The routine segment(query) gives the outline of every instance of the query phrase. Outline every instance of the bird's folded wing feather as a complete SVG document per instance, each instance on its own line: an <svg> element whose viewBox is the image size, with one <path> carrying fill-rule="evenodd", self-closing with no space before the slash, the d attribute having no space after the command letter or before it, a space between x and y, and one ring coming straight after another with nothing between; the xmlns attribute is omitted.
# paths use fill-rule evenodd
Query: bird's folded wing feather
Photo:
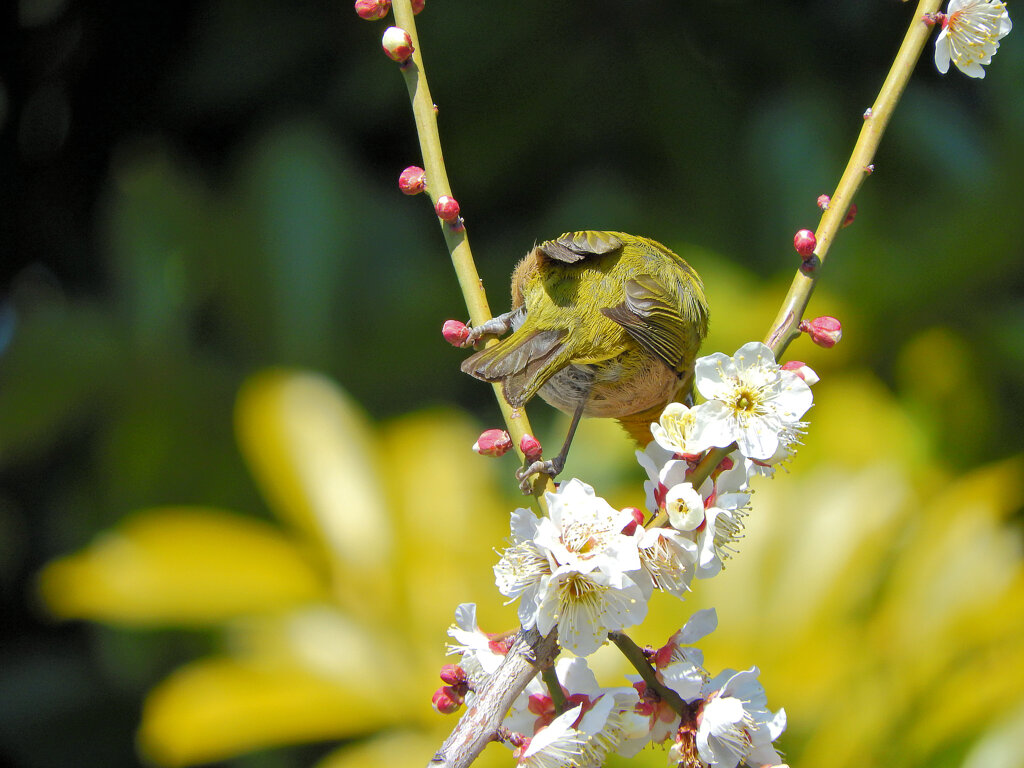
<svg viewBox="0 0 1024 768"><path fill-rule="evenodd" d="M684 361L689 323L680 315L678 292L669 288L657 277L650 275L640 275L625 282L625 298L621 304L600 310L604 315L619 325L639 344L661 359L673 369L679 370Z"/></svg>
<svg viewBox="0 0 1024 768"><path fill-rule="evenodd" d="M566 263L575 263L592 255L598 255L610 253L623 247L622 241L613 234L608 232L591 230L565 233L553 240L546 241L537 247L548 258Z"/></svg>

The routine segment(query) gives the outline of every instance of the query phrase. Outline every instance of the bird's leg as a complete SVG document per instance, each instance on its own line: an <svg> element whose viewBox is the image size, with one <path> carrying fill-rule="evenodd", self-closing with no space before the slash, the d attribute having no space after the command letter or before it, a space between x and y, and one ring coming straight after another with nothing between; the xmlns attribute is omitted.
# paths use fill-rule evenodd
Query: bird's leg
<svg viewBox="0 0 1024 768"><path fill-rule="evenodd" d="M573 414L566 438L559 453L552 459L535 461L515 473L516 479L520 481L521 491L525 494L530 494L532 490L531 476L542 473L548 475L553 478L559 474L563 468L576 430L583 414L588 398L584 397L577 406Z"/></svg>
<svg viewBox="0 0 1024 768"><path fill-rule="evenodd" d="M525 313L525 305L513 310L492 318L481 324L470 328L469 335L462 346L467 347L476 345L485 337L493 336L497 337L503 335L518 325L521 318Z"/></svg>

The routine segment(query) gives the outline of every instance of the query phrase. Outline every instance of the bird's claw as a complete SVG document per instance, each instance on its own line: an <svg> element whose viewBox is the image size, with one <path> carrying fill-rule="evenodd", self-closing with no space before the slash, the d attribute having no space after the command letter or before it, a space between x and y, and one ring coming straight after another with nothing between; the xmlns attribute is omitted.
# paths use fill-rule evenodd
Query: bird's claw
<svg viewBox="0 0 1024 768"><path fill-rule="evenodd" d="M565 462L560 456L553 459L545 460L538 460L516 471L515 475L516 479L520 481L519 487L524 495L530 495L533 491L533 484L532 479L535 475L544 474L553 478L559 474L563 468Z"/></svg>
<svg viewBox="0 0 1024 768"><path fill-rule="evenodd" d="M479 326L477 327L470 327L468 335L461 345L463 348L474 347L482 340L484 336L489 335Z"/></svg>

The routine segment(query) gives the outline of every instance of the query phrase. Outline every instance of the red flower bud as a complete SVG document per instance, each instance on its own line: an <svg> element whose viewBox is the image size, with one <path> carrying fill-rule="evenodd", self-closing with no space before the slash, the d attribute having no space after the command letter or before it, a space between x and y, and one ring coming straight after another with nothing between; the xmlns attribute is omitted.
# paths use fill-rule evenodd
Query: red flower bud
<svg viewBox="0 0 1024 768"><path fill-rule="evenodd" d="M460 209L458 202L453 197L446 195L442 195L438 199L435 205L435 210L436 214L442 221L453 222L459 217Z"/></svg>
<svg viewBox="0 0 1024 768"><path fill-rule="evenodd" d="M486 430L481 434L473 446L473 450L479 454L488 456L499 457L505 454L512 446L512 441L510 436L507 431L495 428Z"/></svg>
<svg viewBox="0 0 1024 768"><path fill-rule="evenodd" d="M782 366L783 370L791 371L805 381L809 385L814 385L820 380L818 376L811 368L801 361L787 361Z"/></svg>
<svg viewBox="0 0 1024 768"><path fill-rule="evenodd" d="M460 708L463 702L463 699L452 687L445 686L436 690L432 697L432 705L435 710L442 714L452 714Z"/></svg>
<svg viewBox="0 0 1024 768"><path fill-rule="evenodd" d="M817 199L817 204L820 209L824 211L828 209L831 200L830 196L826 194L821 194Z"/></svg>
<svg viewBox="0 0 1024 768"><path fill-rule="evenodd" d="M382 40L382 46L384 51L389 58L398 62L403 63L408 60L413 53L414 49L411 37L408 32L400 27L392 26L387 29L384 34Z"/></svg>
<svg viewBox="0 0 1024 768"><path fill-rule="evenodd" d="M425 7L425 0L412 0L411 4L414 15L418 15Z"/></svg>
<svg viewBox="0 0 1024 768"><path fill-rule="evenodd" d="M443 682L450 686L457 686L467 683L467 676L465 670L460 666L453 664L444 664L440 671L440 677Z"/></svg>
<svg viewBox="0 0 1024 768"><path fill-rule="evenodd" d="M539 460L542 455L542 445L534 436L527 434L521 438L519 446L527 461L532 462Z"/></svg>
<svg viewBox="0 0 1024 768"><path fill-rule="evenodd" d="M794 235L794 247L800 256L806 260L812 256L816 245L816 238L814 233L807 229L801 229Z"/></svg>
<svg viewBox="0 0 1024 768"><path fill-rule="evenodd" d="M424 169L416 166L409 166L402 171L399 177L398 185L401 192L407 195L415 195L420 193L424 190L426 182Z"/></svg>
<svg viewBox="0 0 1024 768"><path fill-rule="evenodd" d="M456 320L450 319L443 324L442 331L443 336L446 341L453 346L458 347L462 347L469 336L470 330L466 324Z"/></svg>
<svg viewBox="0 0 1024 768"><path fill-rule="evenodd" d="M809 334L814 343L825 348L832 348L842 338L842 330L840 321L834 317L822 316L809 321L803 319L799 326L799 330Z"/></svg>
<svg viewBox="0 0 1024 768"><path fill-rule="evenodd" d="M851 204L844 219L841 226L846 227L850 225L853 222L858 210L856 204Z"/></svg>
<svg viewBox="0 0 1024 768"><path fill-rule="evenodd" d="M355 11L361 18L372 21L378 20L386 16L390 9L391 0L356 0L355 5Z"/></svg>

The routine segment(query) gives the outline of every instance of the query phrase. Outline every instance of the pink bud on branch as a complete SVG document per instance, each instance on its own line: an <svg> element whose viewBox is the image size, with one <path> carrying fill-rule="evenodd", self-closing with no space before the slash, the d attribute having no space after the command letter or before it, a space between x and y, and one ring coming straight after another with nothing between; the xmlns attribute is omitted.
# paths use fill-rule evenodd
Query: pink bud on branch
<svg viewBox="0 0 1024 768"><path fill-rule="evenodd" d="M399 27L392 26L387 29L382 38L382 47L387 56L393 60L402 63L408 60L414 51L414 49L411 37L407 31Z"/></svg>
<svg viewBox="0 0 1024 768"><path fill-rule="evenodd" d="M425 0L412 0L411 5L414 15L418 15L425 7Z"/></svg>
<svg viewBox="0 0 1024 768"><path fill-rule="evenodd" d="M355 5L355 11L361 18L372 21L379 20L386 16L390 9L391 4L390 0L356 0Z"/></svg>
<svg viewBox="0 0 1024 768"><path fill-rule="evenodd" d="M436 690L432 697L432 705L435 710L442 714L453 714L460 708L463 702L463 698L450 686L445 686Z"/></svg>
<svg viewBox="0 0 1024 768"><path fill-rule="evenodd" d="M442 221L452 222L459 218L460 211L460 206L453 196L443 195L436 200L435 209L436 214Z"/></svg>
<svg viewBox="0 0 1024 768"><path fill-rule="evenodd" d="M529 434L525 434L521 439L519 447L527 461L532 462L539 460L542 455L542 446L539 440Z"/></svg>
<svg viewBox="0 0 1024 768"><path fill-rule="evenodd" d="M467 684L467 676L465 670L460 666L453 664L444 664L440 671L440 677L443 682L450 686L455 686Z"/></svg>
<svg viewBox="0 0 1024 768"><path fill-rule="evenodd" d="M460 347L464 345L470 334L470 330L467 325L454 319L449 319L443 324L442 331L442 335L447 342L453 346Z"/></svg>
<svg viewBox="0 0 1024 768"><path fill-rule="evenodd" d="M815 371L801 361L795 360L786 362L782 366L783 370L791 371L805 381L809 385L814 385L820 380Z"/></svg>
<svg viewBox="0 0 1024 768"><path fill-rule="evenodd" d="M807 229L801 229L794 235L794 247L800 256L805 260L811 257L817 244L816 238L814 233Z"/></svg>
<svg viewBox="0 0 1024 768"><path fill-rule="evenodd" d="M504 430L494 428L483 431L473 446L473 450L481 455L499 457L505 454L513 445L512 440L508 432Z"/></svg>
<svg viewBox="0 0 1024 768"><path fill-rule="evenodd" d="M401 192L406 195L415 195L420 193L424 190L426 183L425 173L424 169L417 166L409 166L402 171L399 177L398 185Z"/></svg>
<svg viewBox="0 0 1024 768"><path fill-rule="evenodd" d="M802 320L799 326L799 330L808 334L814 343L825 348L831 348L842 339L842 328L839 320L830 316L821 316L810 321Z"/></svg>
<svg viewBox="0 0 1024 768"><path fill-rule="evenodd" d="M828 210L831 200L830 196L826 194L821 194L817 199L817 205L820 209L824 211Z"/></svg>

